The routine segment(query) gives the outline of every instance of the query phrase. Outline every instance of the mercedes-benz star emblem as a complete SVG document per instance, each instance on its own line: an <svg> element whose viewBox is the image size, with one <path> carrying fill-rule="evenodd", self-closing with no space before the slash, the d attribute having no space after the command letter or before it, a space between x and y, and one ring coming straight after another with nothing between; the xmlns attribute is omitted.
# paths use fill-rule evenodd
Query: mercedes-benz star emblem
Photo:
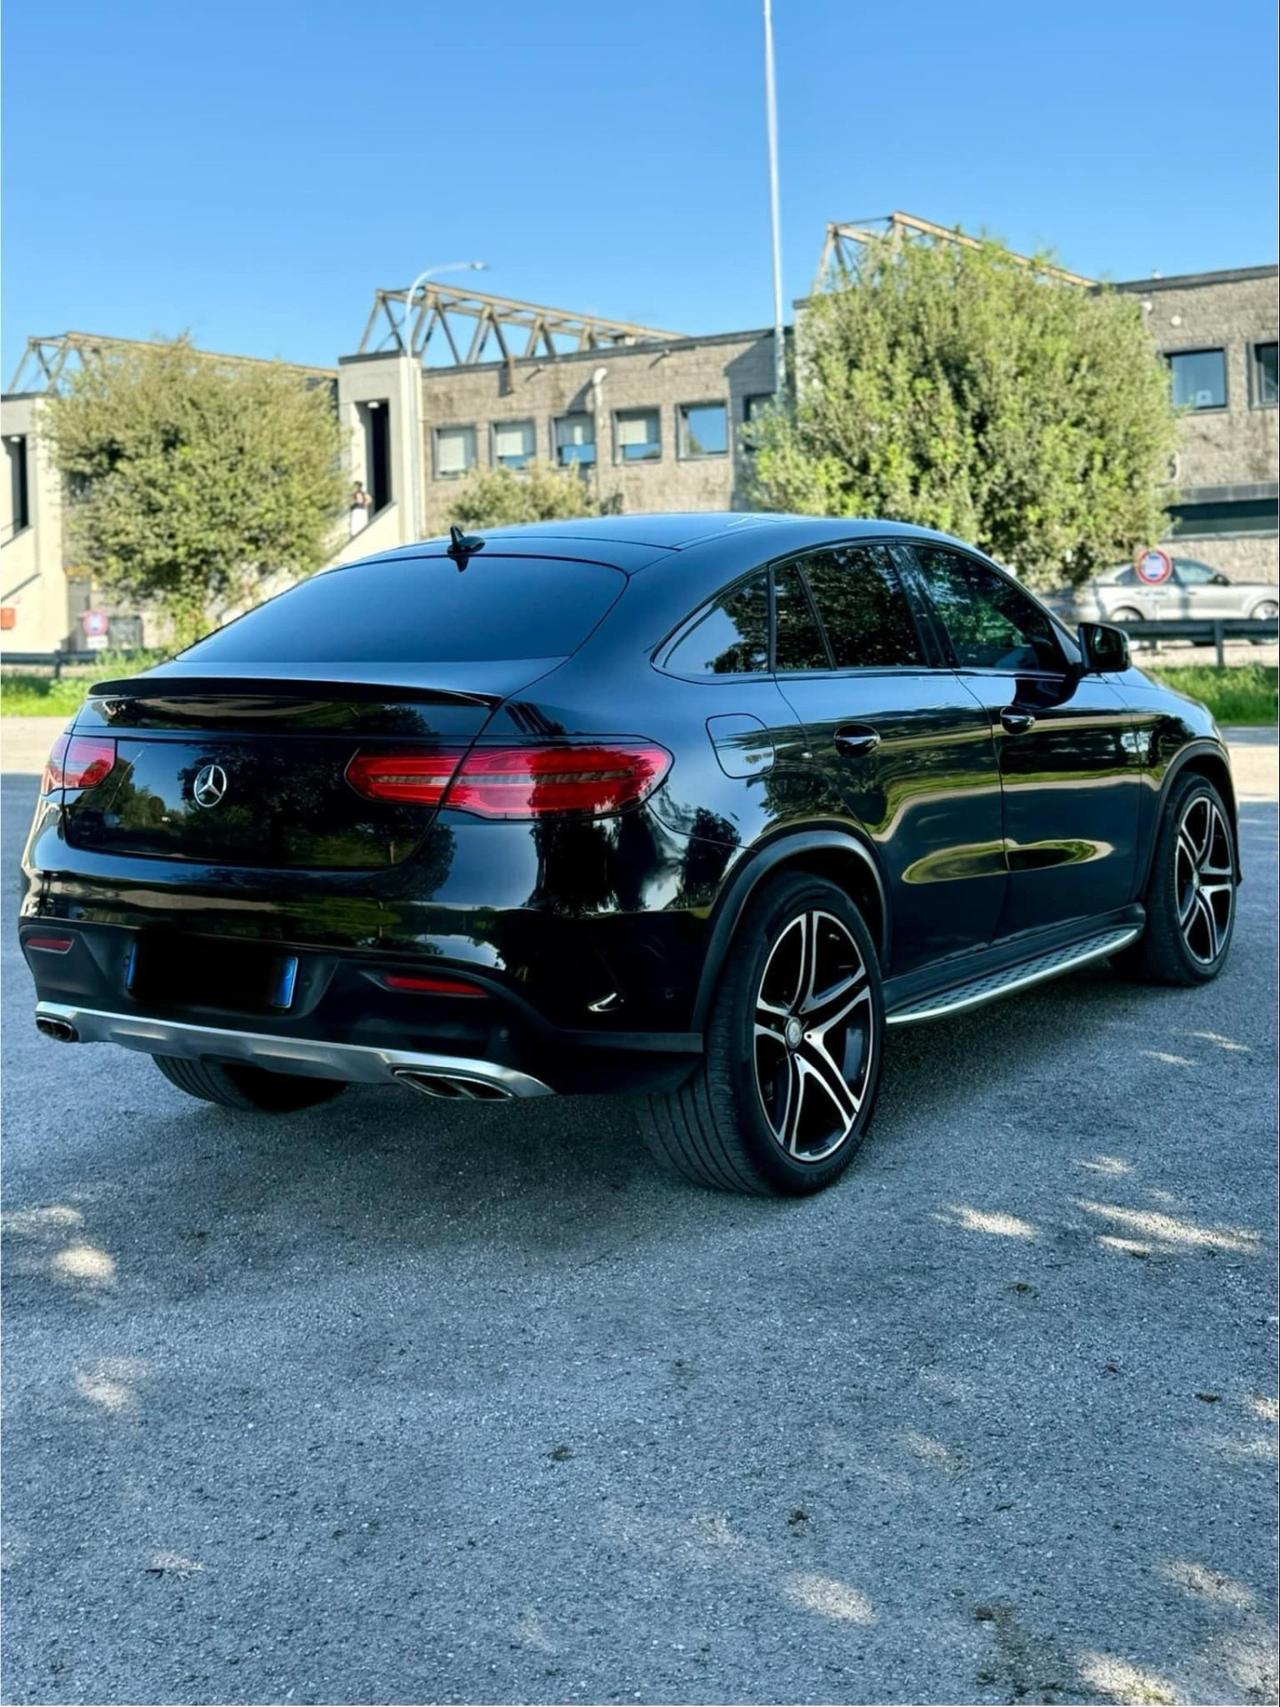
<svg viewBox="0 0 1280 1707"><path fill-rule="evenodd" d="M193 788L193 797L197 805L203 808L212 808L221 802L227 790L228 780L224 769L216 763L210 763L203 766L196 776Z"/></svg>

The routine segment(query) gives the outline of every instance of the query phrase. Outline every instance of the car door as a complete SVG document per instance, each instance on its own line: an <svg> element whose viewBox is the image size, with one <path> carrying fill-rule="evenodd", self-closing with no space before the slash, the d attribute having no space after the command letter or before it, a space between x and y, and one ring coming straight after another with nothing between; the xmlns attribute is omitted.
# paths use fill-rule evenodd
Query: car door
<svg viewBox="0 0 1280 1707"><path fill-rule="evenodd" d="M1007 874L1001 839L1001 799L993 732L985 709L929 649L931 643L916 621L887 546L857 542L813 550L773 565L775 680L798 720L803 750L790 756L813 794L806 808L812 815L835 810L856 820L876 848L889 896L892 924L892 971L895 975L990 942L1004 902Z"/></svg>
<svg viewBox="0 0 1280 1707"><path fill-rule="evenodd" d="M1240 595L1225 576L1207 565L1193 560L1174 559L1173 577L1179 588L1179 615L1208 620L1238 616L1242 614Z"/></svg>
<svg viewBox="0 0 1280 1707"><path fill-rule="evenodd" d="M1131 713L1116 686L1100 675L1082 673L1074 645L1018 584L991 565L959 550L913 544L909 549L913 570L965 688L985 710L996 746L1003 794L1003 834L1010 876L998 933L1002 937L1103 915L1129 904L1135 896L1141 772Z"/></svg>

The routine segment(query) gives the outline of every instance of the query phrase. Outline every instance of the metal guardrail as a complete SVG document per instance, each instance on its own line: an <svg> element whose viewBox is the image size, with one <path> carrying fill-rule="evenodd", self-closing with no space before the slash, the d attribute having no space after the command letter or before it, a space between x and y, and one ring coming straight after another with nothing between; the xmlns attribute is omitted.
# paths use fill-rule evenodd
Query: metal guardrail
<svg viewBox="0 0 1280 1707"><path fill-rule="evenodd" d="M100 650L37 652L18 652L5 649L0 654L0 667L32 666L52 669L53 680L59 680L63 669L70 665L89 665L102 660L104 652ZM113 647L109 649L112 659L149 655L147 648L119 648Z"/></svg>
<svg viewBox="0 0 1280 1707"><path fill-rule="evenodd" d="M1276 643L1280 638L1280 619L1227 618L1217 619L1174 618L1117 624L1133 641L1183 639L1214 645L1219 666L1224 666L1224 645L1227 640L1238 639ZM103 651L18 652L6 650L0 653L0 667L27 666L51 668L54 680L59 679L63 669L70 665L89 665L102 658ZM113 658L128 658L147 655L146 648L110 648Z"/></svg>
<svg viewBox="0 0 1280 1707"><path fill-rule="evenodd" d="M1186 639L1196 643L1214 645L1218 667L1225 665L1224 646L1227 640L1237 639L1275 643L1280 637L1280 621L1275 619L1231 618L1208 619L1186 618L1170 618L1145 621L1129 621L1117 624L1131 640L1148 640L1154 642L1173 639Z"/></svg>

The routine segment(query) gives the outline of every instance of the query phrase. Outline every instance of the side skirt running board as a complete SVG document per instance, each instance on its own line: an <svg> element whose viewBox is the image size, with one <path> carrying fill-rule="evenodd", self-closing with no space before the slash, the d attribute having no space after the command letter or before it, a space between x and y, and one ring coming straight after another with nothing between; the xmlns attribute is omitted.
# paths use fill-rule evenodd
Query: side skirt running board
<svg viewBox="0 0 1280 1707"><path fill-rule="evenodd" d="M1115 953L1141 935L1142 925L1134 924L1110 928L1093 936L1054 949L1008 967L892 1009L886 1015L886 1024L892 1026L916 1024L975 1007L1066 973Z"/></svg>

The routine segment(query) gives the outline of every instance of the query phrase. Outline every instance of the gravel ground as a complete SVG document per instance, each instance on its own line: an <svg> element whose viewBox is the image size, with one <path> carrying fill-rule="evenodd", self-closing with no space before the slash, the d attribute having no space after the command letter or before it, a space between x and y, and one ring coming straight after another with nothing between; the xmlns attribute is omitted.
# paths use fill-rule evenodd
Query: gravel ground
<svg viewBox="0 0 1280 1707"><path fill-rule="evenodd" d="M1203 991L1146 991L1099 970L892 1040L877 1124L858 1163L838 1189L805 1204L760 1203L701 1193L653 1171L625 1103L575 1098L469 1111L376 1090L276 1123L225 1114L184 1099L140 1055L58 1047L37 1036L11 923L16 849L34 794L30 776L6 776L5 1044L5 1700L10 1702L833 1701L1274 1701L1274 1168L1275 742L1259 731L1240 747L1246 880L1229 970Z"/></svg>

